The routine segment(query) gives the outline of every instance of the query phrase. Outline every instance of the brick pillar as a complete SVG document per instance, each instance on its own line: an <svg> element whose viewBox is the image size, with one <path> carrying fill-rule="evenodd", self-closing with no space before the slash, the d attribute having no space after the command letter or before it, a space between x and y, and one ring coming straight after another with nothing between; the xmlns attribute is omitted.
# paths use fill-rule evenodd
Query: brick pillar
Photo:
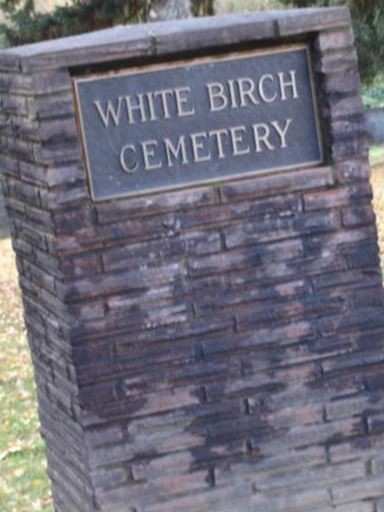
<svg viewBox="0 0 384 512"><path fill-rule="evenodd" d="M45 441L57 512L207 512L259 511L268 512L380 512L384 496L383 457L384 321L379 260L357 64L349 13L345 8L303 10L186 21L137 27L119 27L102 32L0 52L2 106L7 120L1 135L3 184L19 272L38 393L41 428ZM71 77L86 70L113 69L178 57L188 59L222 49L228 52L250 47L281 46L298 41L306 41L311 49L326 157L324 165L133 198L97 202L91 201L74 108Z"/></svg>

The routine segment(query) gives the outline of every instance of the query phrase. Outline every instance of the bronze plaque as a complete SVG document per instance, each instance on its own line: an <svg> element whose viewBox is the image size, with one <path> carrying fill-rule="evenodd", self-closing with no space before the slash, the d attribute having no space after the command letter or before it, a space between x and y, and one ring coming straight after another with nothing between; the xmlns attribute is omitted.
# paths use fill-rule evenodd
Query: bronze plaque
<svg viewBox="0 0 384 512"><path fill-rule="evenodd" d="M283 48L234 54L218 57L121 70L115 73L73 78L78 116L92 196L95 201L137 195L164 190L215 182L269 172L318 164L322 162L322 146L318 123L308 48L302 44Z"/></svg>

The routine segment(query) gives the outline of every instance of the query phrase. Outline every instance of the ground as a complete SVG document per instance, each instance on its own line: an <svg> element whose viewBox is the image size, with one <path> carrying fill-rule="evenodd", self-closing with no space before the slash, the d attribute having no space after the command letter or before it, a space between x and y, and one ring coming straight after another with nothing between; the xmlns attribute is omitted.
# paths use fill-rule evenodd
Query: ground
<svg viewBox="0 0 384 512"><path fill-rule="evenodd" d="M371 182L373 187L374 197L374 209L376 214L378 234L381 256L381 265L384 273L384 145L371 150L371 161L372 167Z"/></svg>
<svg viewBox="0 0 384 512"><path fill-rule="evenodd" d="M0 265L1 269L0 280L0 408L1 412L0 423L0 511L11 512L53 511L47 477L43 443L39 435L32 367L24 328L20 295L17 283L17 274L10 239L0 240Z"/></svg>

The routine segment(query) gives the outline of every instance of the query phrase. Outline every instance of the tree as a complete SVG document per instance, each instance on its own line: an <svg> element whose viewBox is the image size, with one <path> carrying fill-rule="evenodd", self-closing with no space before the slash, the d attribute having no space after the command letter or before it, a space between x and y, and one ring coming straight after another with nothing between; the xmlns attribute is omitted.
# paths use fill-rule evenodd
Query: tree
<svg viewBox="0 0 384 512"><path fill-rule="evenodd" d="M280 0L286 4L293 4L299 7L320 6L333 6L346 4L350 7L354 24L356 36L356 43L359 57L360 69L363 81L367 84L371 83L377 74L384 70L384 4L383 0Z"/></svg>
<svg viewBox="0 0 384 512"><path fill-rule="evenodd" d="M151 20L160 20L187 17L192 15L214 15L213 0L73 0L68 5L56 7L51 13L41 13L36 11L34 0L0 0L0 9L4 14L7 21L0 26L5 35L7 44L13 46L106 28L114 25L145 22Z"/></svg>
<svg viewBox="0 0 384 512"><path fill-rule="evenodd" d="M185 18L192 16L190 1L188 0L154 0L151 2L151 6L149 14L149 18L154 21Z"/></svg>
<svg viewBox="0 0 384 512"><path fill-rule="evenodd" d="M0 8L5 15L6 23L1 26L9 46L24 44L100 29L119 24L134 23L147 21L148 9L145 0L75 0L69 5L56 7L51 13L40 13L36 11L34 0L0 0Z"/></svg>

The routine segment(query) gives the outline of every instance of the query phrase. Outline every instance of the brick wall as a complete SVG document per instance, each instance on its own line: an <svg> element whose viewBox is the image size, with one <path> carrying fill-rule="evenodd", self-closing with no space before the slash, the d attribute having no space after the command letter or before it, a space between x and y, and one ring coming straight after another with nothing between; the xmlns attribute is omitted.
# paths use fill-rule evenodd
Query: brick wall
<svg viewBox="0 0 384 512"><path fill-rule="evenodd" d="M266 512L384 512L383 450L384 446L384 324L381 277L371 191L356 58L348 10L341 8L186 21L123 29L0 52L2 105L9 122L1 135L4 188L19 271L38 393L42 434L45 440L57 512L207 512L259 511ZM91 203L73 108L70 73L87 64L163 56L176 51L185 52L263 40L279 44L304 39L311 42L327 158L327 165L138 198Z"/></svg>

